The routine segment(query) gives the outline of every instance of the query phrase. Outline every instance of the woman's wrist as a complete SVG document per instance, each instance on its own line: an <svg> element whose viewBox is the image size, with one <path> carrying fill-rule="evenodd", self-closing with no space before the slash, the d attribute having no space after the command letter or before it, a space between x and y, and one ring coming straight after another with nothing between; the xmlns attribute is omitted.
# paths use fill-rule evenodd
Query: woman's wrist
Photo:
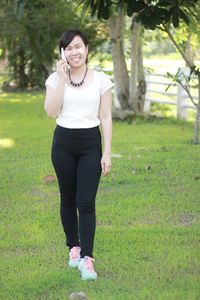
<svg viewBox="0 0 200 300"><path fill-rule="evenodd" d="M111 155L111 151L108 151L104 150L104 154L107 155Z"/></svg>

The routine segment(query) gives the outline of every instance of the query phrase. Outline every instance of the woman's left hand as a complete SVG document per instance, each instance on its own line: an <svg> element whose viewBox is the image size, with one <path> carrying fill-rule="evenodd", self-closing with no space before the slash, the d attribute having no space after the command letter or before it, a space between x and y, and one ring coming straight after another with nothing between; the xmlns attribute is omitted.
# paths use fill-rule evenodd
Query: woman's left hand
<svg viewBox="0 0 200 300"><path fill-rule="evenodd" d="M110 172L111 168L111 155L109 154L104 153L101 159L101 164L103 175L103 176L107 176Z"/></svg>

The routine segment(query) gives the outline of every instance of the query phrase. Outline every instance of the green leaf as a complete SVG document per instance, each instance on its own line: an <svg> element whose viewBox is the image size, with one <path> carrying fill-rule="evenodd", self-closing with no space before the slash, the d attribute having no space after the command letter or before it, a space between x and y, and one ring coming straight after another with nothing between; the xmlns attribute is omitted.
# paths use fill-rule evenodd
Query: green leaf
<svg viewBox="0 0 200 300"><path fill-rule="evenodd" d="M144 26L146 28L153 30L159 25L166 20L166 19L168 15L168 10L161 8L160 8L153 6L148 6L150 7L146 7L143 11L138 14L137 21L140 21Z"/></svg>
<svg viewBox="0 0 200 300"><path fill-rule="evenodd" d="M133 0L127 0L127 14L129 17L132 16L133 13L138 12L142 10L147 7L149 6L142 0L141 1Z"/></svg>
<svg viewBox="0 0 200 300"><path fill-rule="evenodd" d="M179 25L179 8L178 8L174 10L172 17L172 22L174 27L177 28Z"/></svg>
<svg viewBox="0 0 200 300"><path fill-rule="evenodd" d="M99 0L99 4L97 17L100 19L102 18L104 19L108 19L110 15L109 12L109 6L110 2L102 0Z"/></svg>
<svg viewBox="0 0 200 300"><path fill-rule="evenodd" d="M94 17L97 11L98 7L98 1L94 2L93 0L92 2L94 3L91 3L92 7L91 5L91 16Z"/></svg>
<svg viewBox="0 0 200 300"><path fill-rule="evenodd" d="M171 83L166 87L165 91L166 93L171 86L176 86L175 82L174 84L172 83Z"/></svg>
<svg viewBox="0 0 200 300"><path fill-rule="evenodd" d="M184 20L184 21L188 26L190 23L190 19L189 18L182 9L179 9L179 14L180 18Z"/></svg>
<svg viewBox="0 0 200 300"><path fill-rule="evenodd" d="M191 6L195 7L199 0L183 0L182 2L182 6L184 4L185 7L191 7Z"/></svg>
<svg viewBox="0 0 200 300"><path fill-rule="evenodd" d="M171 6L175 4L175 0L160 0L157 4L157 6L161 6L162 8L162 6L166 7L167 6Z"/></svg>

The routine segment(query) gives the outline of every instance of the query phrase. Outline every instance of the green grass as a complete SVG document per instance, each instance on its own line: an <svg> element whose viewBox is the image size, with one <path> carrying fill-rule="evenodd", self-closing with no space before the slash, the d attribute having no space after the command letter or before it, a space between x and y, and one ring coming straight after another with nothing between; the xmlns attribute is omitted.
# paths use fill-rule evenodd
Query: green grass
<svg viewBox="0 0 200 300"><path fill-rule="evenodd" d="M108 177L102 177L96 199L97 209L97 224L94 255L96 270L99 276L96 282L81 282L78 270L72 270L67 267L68 252L66 248L59 216L59 198L57 181L46 185L42 179L47 175L55 175L50 159L50 152L52 136L56 121L48 118L43 110L43 93L17 93L15 94L1 94L0 103L1 116L0 123L0 170L1 224L1 299L67 299L71 292L84 291L90 300L169 299L200 299L200 289L199 213L200 187L200 147L191 143L193 135L193 124L184 122L178 122L173 119L157 119L149 121L137 119L131 124L113 123L113 142L112 153L122 155L112 159L112 171Z"/></svg>

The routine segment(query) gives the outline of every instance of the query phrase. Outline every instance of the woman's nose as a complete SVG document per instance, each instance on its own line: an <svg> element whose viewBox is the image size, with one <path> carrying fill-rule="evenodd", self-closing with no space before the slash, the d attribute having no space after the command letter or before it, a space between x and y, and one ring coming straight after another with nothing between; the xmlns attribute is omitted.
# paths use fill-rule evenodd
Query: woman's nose
<svg viewBox="0 0 200 300"><path fill-rule="evenodd" d="M73 48L71 54L73 55L78 53L76 48Z"/></svg>

